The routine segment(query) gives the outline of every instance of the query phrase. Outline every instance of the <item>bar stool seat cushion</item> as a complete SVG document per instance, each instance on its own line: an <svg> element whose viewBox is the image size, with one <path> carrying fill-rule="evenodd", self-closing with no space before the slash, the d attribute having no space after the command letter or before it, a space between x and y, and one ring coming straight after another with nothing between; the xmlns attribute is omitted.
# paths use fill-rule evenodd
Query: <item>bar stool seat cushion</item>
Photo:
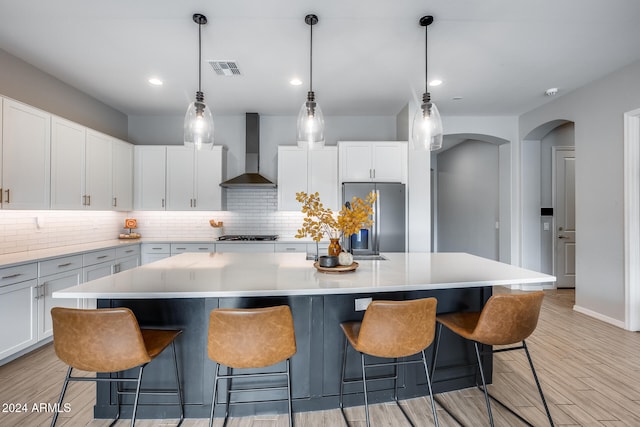
<svg viewBox="0 0 640 427"><path fill-rule="evenodd" d="M464 338L487 345L511 345L522 341L531 335L536 328L544 293L540 291L526 294L517 294L516 298L514 294L498 294L491 297L481 312L465 312L442 314L437 316L437 321Z"/></svg>
<svg viewBox="0 0 640 427"><path fill-rule="evenodd" d="M293 321L289 306L277 306L273 307L251 309L223 308L213 310L210 315L210 326L208 334L208 352L209 358L223 365L233 368L260 368L270 366L283 361L293 356L296 352L296 342Z"/></svg>
<svg viewBox="0 0 640 427"><path fill-rule="evenodd" d="M397 358L410 356L418 353L430 345L435 335L435 322L429 322L429 316L435 312L436 301L433 297L420 300L406 301L375 301L366 311L362 322L344 322L340 326L353 348L360 352L374 356L388 358Z"/></svg>

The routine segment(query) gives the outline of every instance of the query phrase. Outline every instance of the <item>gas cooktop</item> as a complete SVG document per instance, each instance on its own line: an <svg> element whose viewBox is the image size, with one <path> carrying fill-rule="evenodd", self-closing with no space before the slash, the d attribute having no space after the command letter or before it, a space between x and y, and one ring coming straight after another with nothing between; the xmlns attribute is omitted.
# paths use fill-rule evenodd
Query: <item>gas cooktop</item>
<svg viewBox="0 0 640 427"><path fill-rule="evenodd" d="M274 241L278 239L278 235L223 235L218 238L219 241Z"/></svg>

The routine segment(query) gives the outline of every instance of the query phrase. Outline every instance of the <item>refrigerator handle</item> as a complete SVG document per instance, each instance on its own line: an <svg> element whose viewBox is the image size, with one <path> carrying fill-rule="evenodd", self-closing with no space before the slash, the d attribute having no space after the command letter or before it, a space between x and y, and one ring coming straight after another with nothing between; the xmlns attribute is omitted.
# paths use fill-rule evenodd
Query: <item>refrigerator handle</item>
<svg viewBox="0 0 640 427"><path fill-rule="evenodd" d="M376 197L376 201L374 205L374 221L375 233L373 233L375 237L375 241L373 242L376 255L379 254L379 245L380 223L380 192L377 188L375 191Z"/></svg>

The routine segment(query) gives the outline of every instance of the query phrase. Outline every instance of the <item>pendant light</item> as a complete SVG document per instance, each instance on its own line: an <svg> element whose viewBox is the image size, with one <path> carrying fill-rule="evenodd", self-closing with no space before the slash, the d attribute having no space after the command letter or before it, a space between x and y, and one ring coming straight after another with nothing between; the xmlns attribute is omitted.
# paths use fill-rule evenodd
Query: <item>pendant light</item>
<svg viewBox="0 0 640 427"><path fill-rule="evenodd" d="M198 88L195 101L190 104L186 113L184 123L184 145L188 147L196 147L194 149L213 148L213 138L214 126L213 119L210 108L208 108L204 102L204 96L201 90L201 26L207 23L207 17L201 14L193 14L193 20L198 26L199 35L198 42Z"/></svg>
<svg viewBox="0 0 640 427"><path fill-rule="evenodd" d="M303 104L298 115L297 126L297 140L298 146L314 149L323 147L325 142L324 137L324 119L320 107L316 101L312 86L312 68L313 26L318 23L318 16L311 14L305 16L305 23L310 26L310 70L309 91L307 95L307 99Z"/></svg>
<svg viewBox="0 0 640 427"><path fill-rule="evenodd" d="M421 18L419 22L421 26L425 27L425 92L422 98L421 109L417 111L413 121L412 132L413 147L417 150L439 150L442 146L442 138L443 134L441 117L435 104L431 100L431 96L428 90L428 41L427 28L433 21L433 16L428 15Z"/></svg>

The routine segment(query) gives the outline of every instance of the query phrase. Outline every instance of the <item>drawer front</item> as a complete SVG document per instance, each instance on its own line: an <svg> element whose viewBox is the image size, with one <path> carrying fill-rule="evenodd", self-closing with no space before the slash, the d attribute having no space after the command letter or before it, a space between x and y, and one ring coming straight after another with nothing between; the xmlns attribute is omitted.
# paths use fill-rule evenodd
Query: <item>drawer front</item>
<svg viewBox="0 0 640 427"><path fill-rule="evenodd" d="M170 244L166 243L161 243L163 244L143 244L141 249L143 254L156 254L154 253L163 254L170 254Z"/></svg>
<svg viewBox="0 0 640 427"><path fill-rule="evenodd" d="M39 276L42 277L47 276L58 273L65 272L70 270L82 268L83 264L83 256L81 255L62 257L40 262L39 265Z"/></svg>
<svg viewBox="0 0 640 427"><path fill-rule="evenodd" d="M38 267L36 263L29 264L21 265L13 267L9 267L0 269L0 287L9 285L33 279L37 278L38 272Z"/></svg>
<svg viewBox="0 0 640 427"><path fill-rule="evenodd" d="M109 249L105 250L87 253L83 255L83 265L87 266L105 262L111 261L115 259L116 251L115 249Z"/></svg>
<svg viewBox="0 0 640 427"><path fill-rule="evenodd" d="M199 243L185 243L187 244L172 243L170 250L172 255L183 253L192 252L215 252L215 244Z"/></svg>
<svg viewBox="0 0 640 427"><path fill-rule="evenodd" d="M292 253L296 252L303 253L307 251L307 243L275 243L275 252Z"/></svg>
<svg viewBox="0 0 640 427"><path fill-rule="evenodd" d="M116 258L120 258L132 256L136 255L140 255L140 245L131 245L129 246L125 246L116 248Z"/></svg>

